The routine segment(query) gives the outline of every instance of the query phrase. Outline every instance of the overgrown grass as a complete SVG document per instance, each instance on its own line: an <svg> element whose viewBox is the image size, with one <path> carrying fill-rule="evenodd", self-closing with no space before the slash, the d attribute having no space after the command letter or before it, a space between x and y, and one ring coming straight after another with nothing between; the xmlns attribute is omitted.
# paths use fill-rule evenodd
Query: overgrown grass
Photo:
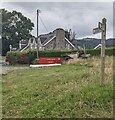
<svg viewBox="0 0 115 120"><path fill-rule="evenodd" d="M113 73L112 66L112 57L106 57L106 70L105 83L102 87L100 84L99 61L99 57L94 57L96 58L91 58L87 60L75 59L71 61L65 63L61 66L52 67L38 68L33 68L25 70L18 70L6 75L7 76L3 76L3 117L6 118L51 118L49 117L56 118L88 118L86 117L95 118L108 118L112 117L113 111L113 103L112 105L113 100L112 73Z"/></svg>

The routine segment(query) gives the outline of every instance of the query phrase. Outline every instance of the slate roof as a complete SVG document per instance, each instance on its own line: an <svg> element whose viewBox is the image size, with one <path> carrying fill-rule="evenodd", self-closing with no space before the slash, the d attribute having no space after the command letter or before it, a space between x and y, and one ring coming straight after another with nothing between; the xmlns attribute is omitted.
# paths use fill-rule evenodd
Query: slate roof
<svg viewBox="0 0 115 120"><path fill-rule="evenodd" d="M54 35L53 31L52 33L40 35L39 37L41 41L42 46L43 45L49 41Z"/></svg>

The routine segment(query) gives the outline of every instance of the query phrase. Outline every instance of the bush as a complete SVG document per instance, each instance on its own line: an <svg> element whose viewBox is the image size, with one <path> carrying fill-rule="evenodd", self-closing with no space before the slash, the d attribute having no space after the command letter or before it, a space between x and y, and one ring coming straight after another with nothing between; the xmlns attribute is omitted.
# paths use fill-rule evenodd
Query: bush
<svg viewBox="0 0 115 120"><path fill-rule="evenodd" d="M18 63L20 55L20 53L18 52L7 52L6 58L6 62L7 61L11 64L13 64Z"/></svg>
<svg viewBox="0 0 115 120"><path fill-rule="evenodd" d="M7 52L6 58L6 62L7 61L11 64L17 64L15 63L24 64L30 64L36 57L36 55L34 51L33 52L31 51L25 51L21 52L17 51L10 51L12 52Z"/></svg>

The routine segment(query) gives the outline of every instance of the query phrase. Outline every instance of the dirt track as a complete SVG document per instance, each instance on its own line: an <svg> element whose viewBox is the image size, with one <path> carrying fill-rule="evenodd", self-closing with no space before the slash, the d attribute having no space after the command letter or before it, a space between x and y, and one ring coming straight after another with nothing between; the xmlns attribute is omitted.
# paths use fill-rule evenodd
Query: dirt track
<svg viewBox="0 0 115 120"><path fill-rule="evenodd" d="M0 66L0 74L7 74L8 72L20 69L28 69L29 67L30 66L27 67L23 66L25 67L19 66L14 66L16 67L12 66Z"/></svg>

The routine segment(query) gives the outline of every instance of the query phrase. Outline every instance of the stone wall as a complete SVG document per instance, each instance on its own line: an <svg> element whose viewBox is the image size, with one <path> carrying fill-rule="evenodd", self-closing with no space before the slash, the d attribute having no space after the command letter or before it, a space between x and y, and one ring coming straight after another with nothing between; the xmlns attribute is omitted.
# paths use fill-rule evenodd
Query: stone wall
<svg viewBox="0 0 115 120"><path fill-rule="evenodd" d="M53 40L44 47L44 50L54 50L56 46L56 39Z"/></svg>

